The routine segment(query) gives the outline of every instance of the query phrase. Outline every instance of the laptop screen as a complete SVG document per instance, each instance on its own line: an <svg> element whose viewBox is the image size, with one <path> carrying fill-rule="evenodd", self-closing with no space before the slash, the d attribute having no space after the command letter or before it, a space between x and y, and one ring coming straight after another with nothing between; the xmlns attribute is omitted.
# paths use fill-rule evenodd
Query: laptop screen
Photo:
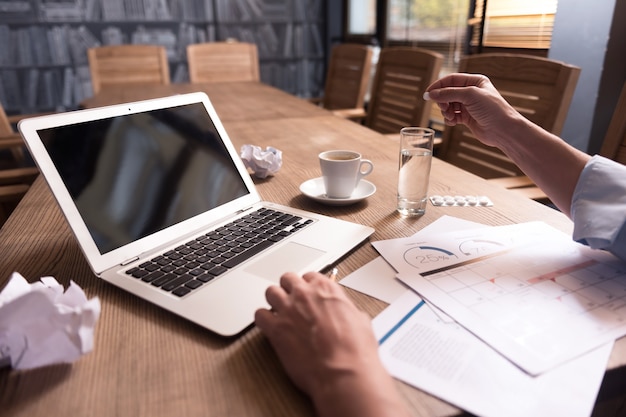
<svg viewBox="0 0 626 417"><path fill-rule="evenodd" d="M39 135L99 250L103 254L238 198L249 192L202 103L191 104L52 128L39 130Z"/></svg>

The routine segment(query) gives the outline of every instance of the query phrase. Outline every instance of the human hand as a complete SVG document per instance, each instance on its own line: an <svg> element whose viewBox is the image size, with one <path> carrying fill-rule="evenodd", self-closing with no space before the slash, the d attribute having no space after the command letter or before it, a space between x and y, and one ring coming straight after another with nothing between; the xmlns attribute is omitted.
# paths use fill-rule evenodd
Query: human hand
<svg viewBox="0 0 626 417"><path fill-rule="evenodd" d="M371 327L370 319L353 304L339 285L320 273L310 272L301 277L293 273L285 273L280 280L280 287L274 286L267 289L266 297L273 310L260 309L255 314L256 325L265 333L290 377L299 388L313 397L336 377L345 372L361 372L368 367L368 361L378 361L377 351L378 346Z"/></svg>
<svg viewBox="0 0 626 417"><path fill-rule="evenodd" d="M426 90L423 98L435 101L440 109L447 125L465 124L480 141L491 146L498 146L498 140L505 137L504 133L511 127L511 122L515 119L523 118L501 95L486 76L478 74L455 73L445 76L431 84Z"/></svg>
<svg viewBox="0 0 626 417"><path fill-rule="evenodd" d="M266 297L273 310L261 309L255 313L256 325L265 333L289 376L300 389L310 396L320 417L344 417L348 415L358 415L364 417L408 416L408 412L402 399L396 390L392 378L382 364L378 355L378 345L371 327L370 319L353 304L339 285L318 272L309 272L301 277L293 273L285 273L280 280L280 287L274 286L267 288Z"/></svg>

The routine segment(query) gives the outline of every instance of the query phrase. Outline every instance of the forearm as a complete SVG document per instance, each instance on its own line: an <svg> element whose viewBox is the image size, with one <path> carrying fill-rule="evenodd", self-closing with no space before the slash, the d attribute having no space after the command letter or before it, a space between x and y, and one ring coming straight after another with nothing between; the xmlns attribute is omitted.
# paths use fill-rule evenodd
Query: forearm
<svg viewBox="0 0 626 417"><path fill-rule="evenodd" d="M361 371L346 370L336 375L316 393L312 397L319 417L348 417L352 416L367 417L404 417L409 415L405 404L398 392L390 375L378 364L372 365Z"/></svg>
<svg viewBox="0 0 626 417"><path fill-rule="evenodd" d="M521 115L507 123L507 131L500 132L500 136L495 139L499 148L517 164L519 168L541 188L558 208L569 216L573 193L581 173L590 156L569 145L560 138L544 130L526 119Z"/></svg>

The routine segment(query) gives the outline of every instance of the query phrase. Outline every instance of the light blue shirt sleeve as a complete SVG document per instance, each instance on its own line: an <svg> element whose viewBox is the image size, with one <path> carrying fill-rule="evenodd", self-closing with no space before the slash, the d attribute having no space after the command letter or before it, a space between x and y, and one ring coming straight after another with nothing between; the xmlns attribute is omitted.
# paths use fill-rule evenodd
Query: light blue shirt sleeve
<svg viewBox="0 0 626 417"><path fill-rule="evenodd" d="M572 198L571 215L574 225L573 239L585 244L595 249L605 249L626 261L626 166L595 154L583 169Z"/></svg>

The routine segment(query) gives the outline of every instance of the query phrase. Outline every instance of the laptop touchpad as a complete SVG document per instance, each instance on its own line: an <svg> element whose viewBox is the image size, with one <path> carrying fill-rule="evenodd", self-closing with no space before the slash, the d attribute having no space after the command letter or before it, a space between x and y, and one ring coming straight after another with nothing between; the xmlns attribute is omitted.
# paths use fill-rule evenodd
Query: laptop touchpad
<svg viewBox="0 0 626 417"><path fill-rule="evenodd" d="M294 272L303 273L309 271L303 270L315 260L326 253L320 250L292 242L288 242L279 249L268 254L264 254L257 260L248 265L245 269L246 272L272 281L278 284L282 274L286 272Z"/></svg>

